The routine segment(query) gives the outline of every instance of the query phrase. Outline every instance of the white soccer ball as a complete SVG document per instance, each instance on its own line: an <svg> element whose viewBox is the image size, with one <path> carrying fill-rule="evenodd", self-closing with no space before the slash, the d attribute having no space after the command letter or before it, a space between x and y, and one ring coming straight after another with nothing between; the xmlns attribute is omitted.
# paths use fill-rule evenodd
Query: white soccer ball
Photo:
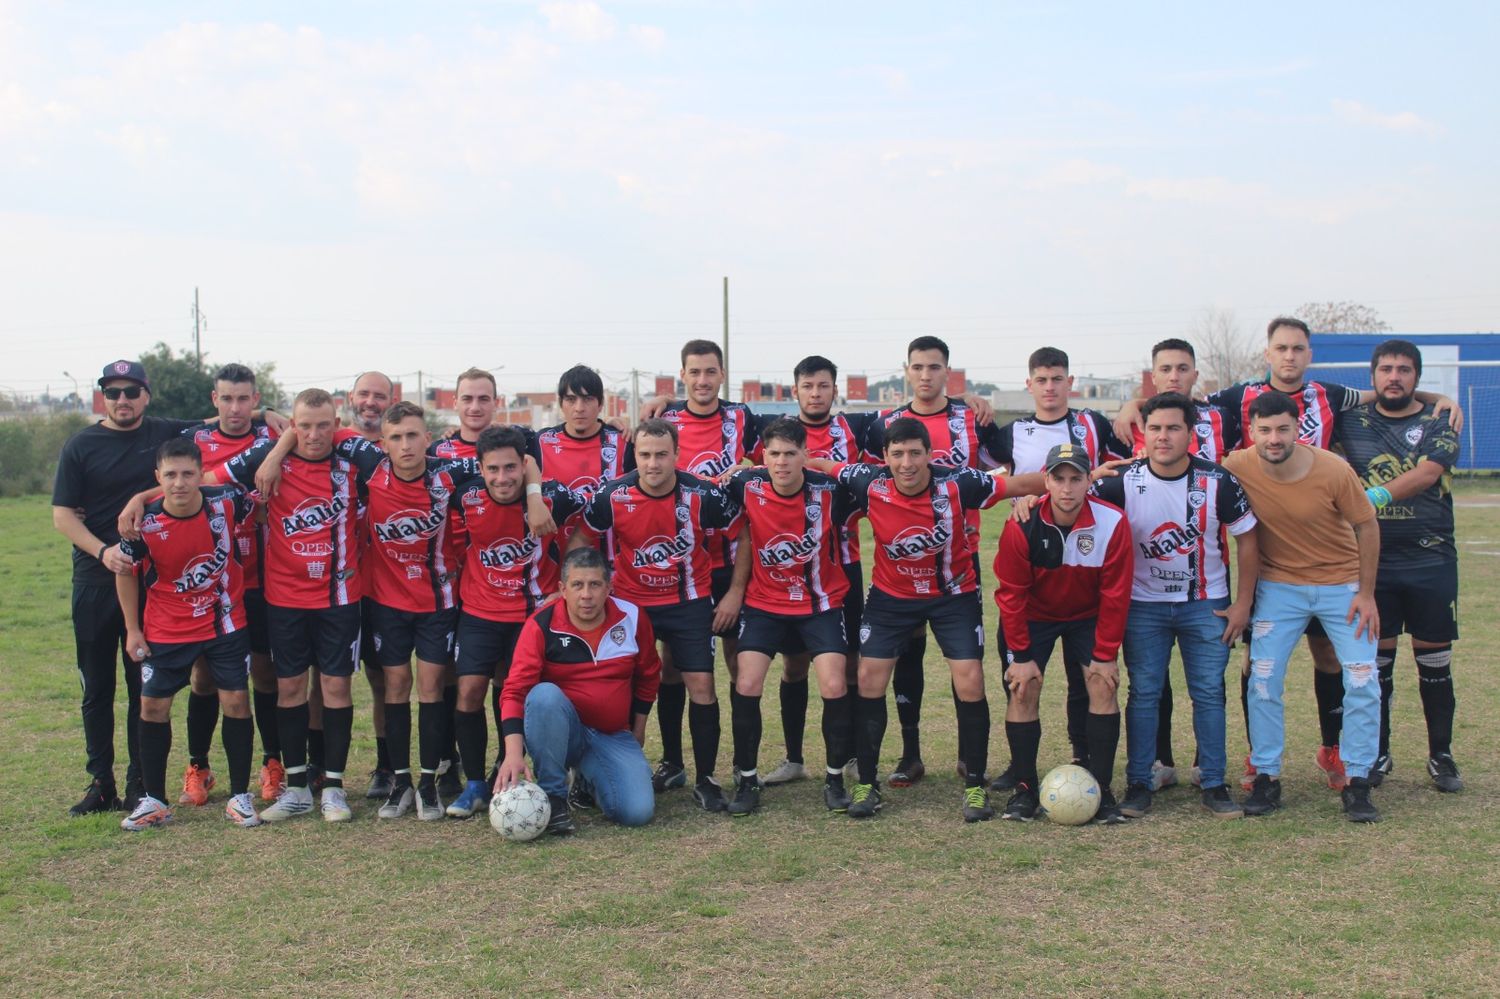
<svg viewBox="0 0 1500 999"><path fill-rule="evenodd" d="M551 816L550 804L544 791L535 782L521 781L492 797L489 816L492 827L505 839L515 842L529 841L539 837L546 829Z"/></svg>
<svg viewBox="0 0 1500 999"><path fill-rule="evenodd" d="M1098 782L1088 770L1075 764L1068 764L1053 769L1041 780L1039 790L1040 803L1048 819L1057 824L1073 826L1082 825L1093 819L1099 809L1101 797Z"/></svg>

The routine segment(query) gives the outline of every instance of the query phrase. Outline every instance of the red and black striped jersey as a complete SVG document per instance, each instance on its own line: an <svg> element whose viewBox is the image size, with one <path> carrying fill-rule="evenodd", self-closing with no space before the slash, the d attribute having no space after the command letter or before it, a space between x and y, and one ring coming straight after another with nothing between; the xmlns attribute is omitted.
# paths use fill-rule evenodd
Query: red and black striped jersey
<svg viewBox="0 0 1500 999"><path fill-rule="evenodd" d="M550 479L542 484L542 496L559 528L557 533L542 539L532 533L527 523L525 496L505 504L494 499L481 479L462 482L450 498L451 508L464 525L467 544L463 554L463 571L459 588L464 612L487 620L507 622L524 621L558 586L562 535L583 508L587 498Z"/></svg>
<svg viewBox="0 0 1500 999"><path fill-rule="evenodd" d="M1117 438L1108 419L1096 411L1088 409L1077 410L1070 408L1063 416L1053 420L1043 420L1033 415L1015 420L1000 429L995 459L1016 474L1039 472L1043 470L1047 453L1056 445L1069 444L1082 447L1088 455L1092 465L1097 466L1108 460L1130 457L1130 448Z"/></svg>
<svg viewBox="0 0 1500 999"><path fill-rule="evenodd" d="M720 401L712 413L702 415L691 412L685 400L674 400L663 409L659 417L671 423L678 429L678 469L698 477L716 482L723 473L742 463L758 446L760 419L743 403ZM732 565L734 537L718 536L711 529L708 533L709 551L714 569Z"/></svg>
<svg viewBox="0 0 1500 999"><path fill-rule="evenodd" d="M724 489L739 507L750 532L752 570L745 597L746 605L762 611L790 615L807 615L841 607L850 586L841 564L839 538L841 525L848 521L849 495L832 476L809 470L803 472L803 486L791 495L782 495L775 487L766 468L753 468L736 471Z"/></svg>
<svg viewBox="0 0 1500 999"><path fill-rule="evenodd" d="M626 434L615 428L601 422L595 433L583 438L571 436L563 424L543 429L537 436L540 466L543 475L586 497L591 495L604 482L621 476L635 467L633 445ZM574 525L558 523L560 549L565 551Z"/></svg>
<svg viewBox="0 0 1500 999"><path fill-rule="evenodd" d="M975 411L963 400L950 398L946 406L937 412L926 414L915 412L910 404L882 413L872 421L865 437L865 450L871 462L884 462L885 430L892 421L902 418L916 419L925 426L931 439L931 464L956 468L993 469L1002 464L995 451L1000 445L999 429L993 424L982 426L977 422Z"/></svg>
<svg viewBox="0 0 1500 999"><path fill-rule="evenodd" d="M1331 447L1337 414L1359 405L1360 391L1341 384L1309 381L1298 389L1285 393L1297 406L1299 415L1298 432L1300 442L1325 450ZM1264 381L1237 383L1209 396L1209 403L1237 415L1239 437L1230 444L1229 451L1251 447L1249 409L1254 400L1263 394L1282 391Z"/></svg>
<svg viewBox="0 0 1500 999"><path fill-rule="evenodd" d="M456 482L477 476L477 461L427 458L422 474L410 480L401 478L386 456L366 472L365 533L366 595L388 608L422 614L454 607L461 550L449 529L449 502L457 487ZM357 463L369 460L369 452L348 456Z"/></svg>
<svg viewBox="0 0 1500 999"><path fill-rule="evenodd" d="M429 445L428 454L433 457L452 459L477 459L477 441L468 441L463 436L463 431L459 427ZM521 432L526 442L526 452L540 463L540 457L537 447L537 435L529 426L519 425L507 425Z"/></svg>
<svg viewBox="0 0 1500 999"><path fill-rule="evenodd" d="M245 628L242 569L236 556L235 532L241 523L253 517L254 505L246 492L236 485L201 487L202 504L195 514L179 518L167 512L162 498L146 504L140 539L121 541L121 551L131 560L148 589L144 615L146 641L168 644L207 641Z"/></svg>
<svg viewBox="0 0 1500 999"><path fill-rule="evenodd" d="M1194 401L1195 412L1189 447L1189 453L1211 462L1218 462L1237 444L1240 435L1238 414L1233 411L1226 411L1210 404ZM1132 424L1132 455L1145 457L1145 445L1144 434L1139 424Z"/></svg>
<svg viewBox="0 0 1500 999"><path fill-rule="evenodd" d="M227 462L262 439L276 440L279 435L262 421L253 421L250 430L241 435L227 435L218 424L187 431L199 448L205 473L216 472ZM243 571L245 589L259 589L262 585L262 562L265 539L265 525L252 515L241 523L236 534L237 551ZM258 508L263 506L258 492L253 492L253 485L251 495Z"/></svg>
<svg viewBox="0 0 1500 999"><path fill-rule="evenodd" d="M594 535L608 538L608 553L614 564L613 590L627 599L645 606L660 606L711 596L711 558L708 546L708 532L728 533L737 528L738 507L719 486L679 469L674 487L663 496L651 496L640 489L638 470L600 486L583 509L582 522Z"/></svg>
<svg viewBox="0 0 1500 999"><path fill-rule="evenodd" d="M859 462L865 460L864 441L872 424L881 415L874 412L847 414L839 413L820 423L812 423L798 417L806 431L808 456L840 463ZM846 565L860 562L860 544L858 523L862 516L857 509L848 506L848 520L839 526L840 561ZM757 465L764 464L764 442L759 440L750 459ZM767 418L762 416L763 425Z"/></svg>

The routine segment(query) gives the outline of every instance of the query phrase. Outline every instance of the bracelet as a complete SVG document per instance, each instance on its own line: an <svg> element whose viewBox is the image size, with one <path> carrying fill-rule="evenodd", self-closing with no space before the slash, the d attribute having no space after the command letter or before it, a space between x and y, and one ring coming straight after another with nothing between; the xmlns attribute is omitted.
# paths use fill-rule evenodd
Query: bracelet
<svg viewBox="0 0 1500 999"><path fill-rule="evenodd" d="M538 483L529 483L524 487L527 497L541 495L542 493L542 486Z"/></svg>
<svg viewBox="0 0 1500 999"><path fill-rule="evenodd" d="M110 547L108 543L104 543L101 547L95 559L102 562L103 556L109 547Z"/></svg>

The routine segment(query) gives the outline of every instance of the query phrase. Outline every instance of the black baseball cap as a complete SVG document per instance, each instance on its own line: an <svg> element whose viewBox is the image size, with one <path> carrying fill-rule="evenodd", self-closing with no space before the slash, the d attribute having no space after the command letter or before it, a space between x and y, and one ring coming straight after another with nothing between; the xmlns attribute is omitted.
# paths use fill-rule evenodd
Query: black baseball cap
<svg viewBox="0 0 1500 999"><path fill-rule="evenodd" d="M1083 448L1070 443L1055 445L1048 453L1045 460L1045 471L1050 472L1060 465L1070 465L1086 475L1091 474L1091 464L1088 454Z"/></svg>
<svg viewBox="0 0 1500 999"><path fill-rule="evenodd" d="M144 366L138 361L121 359L106 365L97 383L101 388L107 383L113 380L123 379L133 381L149 390L149 384Z"/></svg>

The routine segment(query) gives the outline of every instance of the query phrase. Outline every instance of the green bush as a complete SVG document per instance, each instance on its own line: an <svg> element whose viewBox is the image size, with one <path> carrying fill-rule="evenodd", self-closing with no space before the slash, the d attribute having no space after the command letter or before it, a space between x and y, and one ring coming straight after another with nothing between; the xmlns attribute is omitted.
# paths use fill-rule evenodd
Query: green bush
<svg viewBox="0 0 1500 999"><path fill-rule="evenodd" d="M64 443L70 436L90 422L84 415L76 413L57 415L38 415L0 421L0 497L11 497L41 493L50 493L60 453Z"/></svg>

